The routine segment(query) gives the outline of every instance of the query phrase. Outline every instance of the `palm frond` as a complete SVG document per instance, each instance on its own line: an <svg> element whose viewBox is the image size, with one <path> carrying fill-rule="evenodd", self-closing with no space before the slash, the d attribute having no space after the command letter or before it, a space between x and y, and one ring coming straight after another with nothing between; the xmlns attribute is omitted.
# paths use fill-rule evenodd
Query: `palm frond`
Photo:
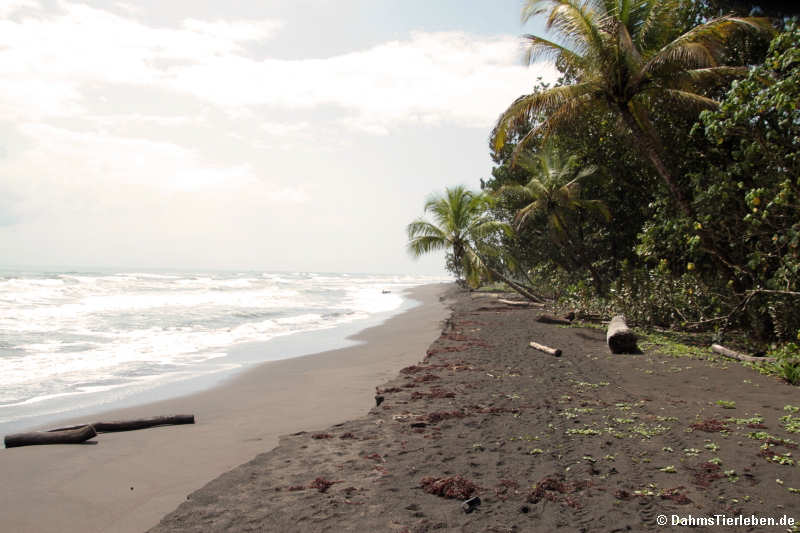
<svg viewBox="0 0 800 533"><path fill-rule="evenodd" d="M744 18L726 16L718 18L696 27L683 34L664 46L649 57L642 70L648 73L655 73L663 69L678 66L697 68L716 66L725 48L725 44L731 40L734 36L743 32L759 35L771 35L774 31L769 19L752 17Z"/></svg>
<svg viewBox="0 0 800 533"><path fill-rule="evenodd" d="M585 110L593 105L605 105L604 98L597 98L598 95L602 94L602 90L595 90L593 94L583 94L569 100L565 100L560 106L554 109L537 125L533 128L518 142L514 156L516 159L518 153L522 150L526 148L529 142L541 135L544 141L547 141L552 133L556 130L564 123L569 123L579 118Z"/></svg>
<svg viewBox="0 0 800 533"><path fill-rule="evenodd" d="M665 87L675 89L686 90L694 92L700 89L706 89L730 82L733 79L744 76L749 72L748 67L718 66L720 67L714 67L695 69L691 69L676 73L670 77L659 82Z"/></svg>
<svg viewBox="0 0 800 533"><path fill-rule="evenodd" d="M675 27L674 20L678 12L679 4L679 0L645 0L642 4L644 11L644 15L637 29L634 33L634 40L637 46L641 50L649 50L661 48L664 44L667 32L670 32Z"/></svg>
<svg viewBox="0 0 800 533"><path fill-rule="evenodd" d="M540 59L552 60L559 59L568 65L579 68L585 65L585 60L580 54L564 46L542 37L530 34L522 36L526 46L523 61L527 64L531 64Z"/></svg>
<svg viewBox="0 0 800 533"><path fill-rule="evenodd" d="M570 42L572 49L580 52L593 49L601 49L600 44L604 41L601 27L605 13L601 12L597 3L590 0L527 0L522 11L522 18L523 24L536 15L546 15L546 30L553 32L561 38L560 40Z"/></svg>
<svg viewBox="0 0 800 533"><path fill-rule="evenodd" d="M607 222L611 220L612 216L608 207L602 200L584 200L580 199L575 201L575 206L585 210L588 213L600 215Z"/></svg>
<svg viewBox="0 0 800 533"><path fill-rule="evenodd" d="M419 257L433 251L441 250L445 250L449 248L451 244L446 241L433 236L422 236L411 239L408 243L408 252L415 257Z"/></svg>
<svg viewBox="0 0 800 533"><path fill-rule="evenodd" d="M600 168L596 165L590 165L583 168L577 173L575 180L579 180L589 176L593 174Z"/></svg>
<svg viewBox="0 0 800 533"><path fill-rule="evenodd" d="M437 237L447 242L448 238L447 234L438 227L422 219L418 219L408 224L406 229L408 237L411 239L421 236L428 237Z"/></svg>
<svg viewBox="0 0 800 533"><path fill-rule="evenodd" d="M513 231L507 223L487 218L478 221L469 228L468 234L473 242L479 242L494 234L502 233L508 236L513 235Z"/></svg>
<svg viewBox="0 0 800 533"><path fill-rule="evenodd" d="M668 89L666 88L659 91L659 96L666 99L674 102L681 106L697 110L716 109L720 103L712 99L696 93L674 89Z"/></svg>
<svg viewBox="0 0 800 533"><path fill-rule="evenodd" d="M525 225L530 216L542 210L546 204L546 201L542 198L538 198L517 212L514 221L515 228L520 228Z"/></svg>

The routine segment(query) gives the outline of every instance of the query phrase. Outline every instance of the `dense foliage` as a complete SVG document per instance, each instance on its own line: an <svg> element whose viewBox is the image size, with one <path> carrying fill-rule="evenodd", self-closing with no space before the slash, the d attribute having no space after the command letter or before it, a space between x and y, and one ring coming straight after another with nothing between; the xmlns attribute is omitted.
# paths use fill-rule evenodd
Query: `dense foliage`
<svg viewBox="0 0 800 533"><path fill-rule="evenodd" d="M748 330L754 349L775 349L785 376L800 372L800 357L792 341L800 336L800 30L795 22L713 16L759 14L746 2L674 0L527 0L525 15L544 15L557 40L526 35L533 55L550 54L563 74L553 86L541 83L509 107L490 136L490 150L495 165L490 178L481 181L487 215L515 231L496 233L482 245L495 251L487 262L530 294L547 296L591 314L625 313L632 322L693 330L713 330L720 338L734 327ZM786 15L772 4L761 2L761 14ZM770 24L782 27L780 33L770 32Z"/></svg>

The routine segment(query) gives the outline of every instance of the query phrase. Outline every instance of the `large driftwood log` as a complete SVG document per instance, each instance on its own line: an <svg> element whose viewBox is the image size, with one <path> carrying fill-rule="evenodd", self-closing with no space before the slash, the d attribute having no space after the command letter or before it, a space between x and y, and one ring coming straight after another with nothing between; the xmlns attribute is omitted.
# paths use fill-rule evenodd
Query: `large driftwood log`
<svg viewBox="0 0 800 533"><path fill-rule="evenodd" d="M713 352L731 358L748 362L774 362L776 358L766 357L759 357L746 355L727 348L718 344L712 344L711 348Z"/></svg>
<svg viewBox="0 0 800 533"><path fill-rule="evenodd" d="M85 425L77 428L58 431L37 432L33 432L14 434L5 436L4 441L6 448L34 445L59 444L76 444L84 442L97 434L95 428L90 425Z"/></svg>
<svg viewBox="0 0 800 533"><path fill-rule="evenodd" d="M528 344L534 348L545 353L558 357L560 357L563 352L559 349L552 348L532 341Z"/></svg>
<svg viewBox="0 0 800 533"><path fill-rule="evenodd" d="M551 324L566 325L571 325L572 323L571 321L564 318L555 317L555 316L547 314L542 314L536 319L538 322Z"/></svg>
<svg viewBox="0 0 800 533"><path fill-rule="evenodd" d="M141 419L100 422L92 424L97 433L102 433L128 431L167 425L195 424L194 415L170 415L168 416L159 416ZM55 432L74 429L81 426L73 426L64 428L58 428L48 431Z"/></svg>
<svg viewBox="0 0 800 533"><path fill-rule="evenodd" d="M624 315L617 315L612 318L609 324L607 332L607 343L611 352L616 354L621 353L638 353L637 338L636 334L627 326Z"/></svg>

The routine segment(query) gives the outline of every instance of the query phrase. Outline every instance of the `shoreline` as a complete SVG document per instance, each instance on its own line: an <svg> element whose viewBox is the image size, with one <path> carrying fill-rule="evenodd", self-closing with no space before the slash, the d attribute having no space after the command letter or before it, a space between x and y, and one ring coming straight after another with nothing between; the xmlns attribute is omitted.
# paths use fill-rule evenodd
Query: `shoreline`
<svg viewBox="0 0 800 533"><path fill-rule="evenodd" d="M557 326L538 322L539 308L490 305L484 295L450 292L451 313L442 332L419 361L378 386L384 403L342 424L314 427L312 432L285 434L277 447L229 471L192 494L148 533L271 531L309 532L372 531L422 532L441 531L682 531L686 527L662 525L658 517L723 515L797 520L800 471L795 461L800 408L795 387L710 353L702 357L677 353L643 340L639 355L610 354L604 332L595 328ZM563 350L560 358L530 348L531 339ZM464 499L480 497L464 509Z"/></svg>
<svg viewBox="0 0 800 533"><path fill-rule="evenodd" d="M108 399L109 392L80 394L74 397L68 394L61 401L70 406L61 410L0 422L0 436L28 431L46 430L67 420L85 422L105 413L202 392L218 386L262 364L350 347L359 344L357 337L361 332L383 324L394 317L414 309L420 304L408 294L416 288L412 286L402 290L404 297L399 307L392 310L379 312L366 318L339 324L333 326L281 335L265 340L241 342L230 346L222 364L216 359L202 363L190 371L191 376L179 378L169 375L156 377L155 384L148 386L129 384L121 391L122 395Z"/></svg>
<svg viewBox="0 0 800 533"><path fill-rule="evenodd" d="M279 435L322 427L363 415L372 406L375 385L393 377L400 368L417 361L440 332L440 323L449 313L439 298L451 284L432 284L408 289L408 295L421 304L347 338L360 343L337 349L255 365L205 391L101 413L97 416L112 419L180 413L195 414L198 422L192 426L168 427L98 436L96 446L42 446L3 450L0 454L0 469L5 475L0 500L4 528L16 531L145 531L184 500L187 495L220 474L277 445Z"/></svg>

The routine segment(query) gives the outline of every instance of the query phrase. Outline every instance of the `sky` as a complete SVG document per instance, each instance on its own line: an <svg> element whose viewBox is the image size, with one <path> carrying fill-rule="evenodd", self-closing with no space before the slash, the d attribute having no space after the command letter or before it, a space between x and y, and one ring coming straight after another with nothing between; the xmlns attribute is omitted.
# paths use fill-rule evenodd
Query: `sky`
<svg viewBox="0 0 800 533"><path fill-rule="evenodd" d="M536 21L520 24L521 0L132 0L2 0L0 10L0 266L157 268L444 274L442 255L413 260L406 250L405 226L421 214L426 197L460 183L477 190L480 179L490 176L488 137L496 118L518 96L530 91L539 75L548 81L556 77L552 64L523 65L520 34L540 30Z"/></svg>

